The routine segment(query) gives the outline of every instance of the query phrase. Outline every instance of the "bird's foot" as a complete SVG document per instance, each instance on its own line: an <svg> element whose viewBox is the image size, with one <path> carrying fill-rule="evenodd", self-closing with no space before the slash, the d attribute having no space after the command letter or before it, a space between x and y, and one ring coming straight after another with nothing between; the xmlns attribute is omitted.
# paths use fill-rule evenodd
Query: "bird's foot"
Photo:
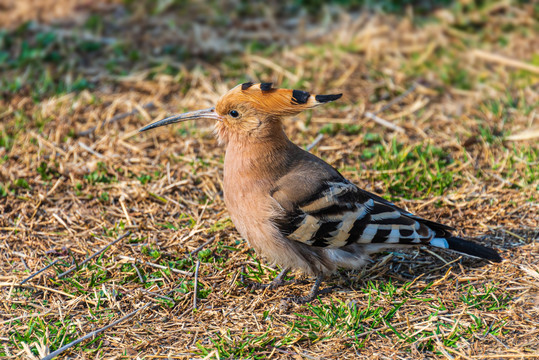
<svg viewBox="0 0 539 360"><path fill-rule="evenodd" d="M308 303L314 300L320 295L330 293L337 287L333 286L325 289L320 289L320 286L323 279L323 275L319 275L316 280L311 290L307 296L289 297L283 300L293 302L299 304L303 304Z"/></svg>
<svg viewBox="0 0 539 360"><path fill-rule="evenodd" d="M282 280L276 281L274 280L267 284L263 284L254 282L250 282L246 285L252 289L257 289L255 290L263 289L267 289L274 290L282 286L288 285L296 282L293 280L286 281Z"/></svg>
<svg viewBox="0 0 539 360"><path fill-rule="evenodd" d="M297 304L304 304L309 303L314 300L318 298L319 295L327 294L332 292L336 287L334 285L333 287L322 289L317 290L316 292L312 292L312 290L307 296L303 296L291 297L285 298L285 300L296 303Z"/></svg>
<svg viewBox="0 0 539 360"><path fill-rule="evenodd" d="M245 285L247 287L254 290L263 289L271 289L273 290L286 285L296 282L296 280L284 280L286 276L290 269L284 269L268 284L263 284L243 279L242 281Z"/></svg>

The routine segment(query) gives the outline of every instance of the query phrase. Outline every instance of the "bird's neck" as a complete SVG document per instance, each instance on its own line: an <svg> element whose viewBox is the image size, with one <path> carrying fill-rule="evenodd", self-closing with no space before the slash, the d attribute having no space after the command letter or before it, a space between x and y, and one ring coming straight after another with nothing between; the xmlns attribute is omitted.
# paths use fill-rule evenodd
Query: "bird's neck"
<svg viewBox="0 0 539 360"><path fill-rule="evenodd" d="M224 166L225 178L225 182L246 180L247 181L256 181L260 183L264 183L269 186L285 173L293 160L293 155L297 146L292 143L281 128L275 130L271 137L259 138L238 138L230 137L227 145Z"/></svg>

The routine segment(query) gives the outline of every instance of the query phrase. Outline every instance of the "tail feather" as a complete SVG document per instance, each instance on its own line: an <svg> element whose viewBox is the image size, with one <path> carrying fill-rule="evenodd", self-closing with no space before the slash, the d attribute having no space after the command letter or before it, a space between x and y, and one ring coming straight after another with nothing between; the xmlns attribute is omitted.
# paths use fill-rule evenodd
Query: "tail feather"
<svg viewBox="0 0 539 360"><path fill-rule="evenodd" d="M472 256L489 260L493 262L501 262L502 259L496 250L456 237L443 238L439 237L436 237L431 240L430 245L436 247L448 249L461 253Z"/></svg>

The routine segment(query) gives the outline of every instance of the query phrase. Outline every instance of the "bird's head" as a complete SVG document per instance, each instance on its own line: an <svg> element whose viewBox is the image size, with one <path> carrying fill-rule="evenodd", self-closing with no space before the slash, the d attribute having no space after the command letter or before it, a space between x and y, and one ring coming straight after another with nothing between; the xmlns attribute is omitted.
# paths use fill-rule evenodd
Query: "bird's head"
<svg viewBox="0 0 539 360"><path fill-rule="evenodd" d="M157 127L183 121L201 119L212 119L217 121L216 128L216 133L220 142L227 143L231 140L242 141L260 141L269 137L276 131L280 131L282 117L296 115L302 111L340 98L343 94L327 95L312 95L306 91L273 88L271 83L254 84L249 82L237 86L230 90L219 99L215 107L186 113L170 117L145 126L139 131L145 131Z"/></svg>

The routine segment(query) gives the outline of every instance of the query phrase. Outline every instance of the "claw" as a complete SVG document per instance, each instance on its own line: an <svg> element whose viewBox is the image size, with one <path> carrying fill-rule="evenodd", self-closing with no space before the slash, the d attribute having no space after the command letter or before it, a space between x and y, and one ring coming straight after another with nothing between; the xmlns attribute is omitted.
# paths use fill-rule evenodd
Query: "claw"
<svg viewBox="0 0 539 360"><path fill-rule="evenodd" d="M285 268L268 284L264 284L252 282L253 281L245 280L242 276L242 281L246 286L253 290L264 289L268 288L273 290L278 288L295 282L295 280L285 281L284 279L290 270Z"/></svg>
<svg viewBox="0 0 539 360"><path fill-rule="evenodd" d="M329 288L324 289L320 289L320 286L323 279L323 275L319 275L316 280L311 290L307 296L295 297L290 297L285 299L298 304L303 304L308 303L316 299L319 295L326 294L331 292L335 289L335 285Z"/></svg>

